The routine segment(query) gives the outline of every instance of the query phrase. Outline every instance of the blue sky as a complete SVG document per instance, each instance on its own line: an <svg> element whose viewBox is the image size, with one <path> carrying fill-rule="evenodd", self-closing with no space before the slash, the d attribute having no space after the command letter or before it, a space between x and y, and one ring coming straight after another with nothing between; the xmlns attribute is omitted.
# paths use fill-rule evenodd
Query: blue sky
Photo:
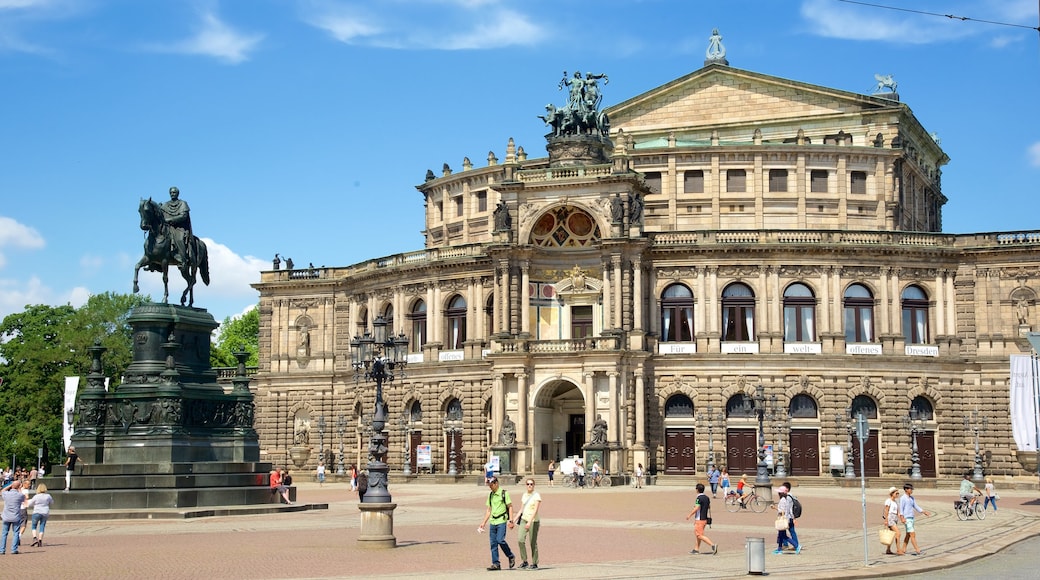
<svg viewBox="0 0 1040 580"><path fill-rule="evenodd" d="M900 95L953 160L944 168L944 231L954 233L1039 229L1036 215L1040 154L1037 103L1040 98L1040 43L1036 0L881 0L878 4L971 18L965 21L832 0L729 0L722 2L643 0L560 1L430 0L0 0L0 318L35 303L81 305L92 292L130 292L133 266L143 253L136 206L140 198L165 199L174 184L191 207L194 231L209 243L213 285L197 289L196 302L220 320L257 302L252 284L277 251L299 265L340 266L422 247L423 201L415 186L446 162L458 172L465 156L482 167L490 150L502 159L510 136L533 157L545 156L543 106L566 102L557 85L563 71L605 72L604 107L620 102L702 67L711 30L719 28L731 66L853 92L871 93L876 72L895 75ZM143 291L161 297L159 275L141 272ZM171 293L183 287L177 276L171 278Z"/></svg>

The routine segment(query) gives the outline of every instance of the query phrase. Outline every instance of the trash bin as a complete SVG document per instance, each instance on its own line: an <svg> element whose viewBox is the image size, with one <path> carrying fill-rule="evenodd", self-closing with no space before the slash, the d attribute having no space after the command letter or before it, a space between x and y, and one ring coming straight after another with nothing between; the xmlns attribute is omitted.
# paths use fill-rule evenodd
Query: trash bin
<svg viewBox="0 0 1040 580"><path fill-rule="evenodd" d="M748 574L761 575L765 574L765 538L746 537L746 546Z"/></svg>

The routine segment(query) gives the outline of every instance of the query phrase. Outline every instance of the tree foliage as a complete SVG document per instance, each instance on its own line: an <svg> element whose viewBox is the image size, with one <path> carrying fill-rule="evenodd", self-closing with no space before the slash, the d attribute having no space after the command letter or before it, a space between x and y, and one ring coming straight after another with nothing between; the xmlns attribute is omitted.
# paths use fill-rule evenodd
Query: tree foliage
<svg viewBox="0 0 1040 580"><path fill-rule="evenodd" d="M37 447L46 447L52 454L62 449L61 431L65 376L77 376L84 377L90 370L90 354L87 349L97 340L107 349L103 356L103 373L111 379L113 386L118 384L119 374L132 360L131 333L127 318L134 307L145 302L145 298L135 295L104 293L91 296L83 307L30 305L22 312L9 315L0 323L0 400L0 445L8 458L15 454L20 465L35 464Z"/></svg>
<svg viewBox="0 0 1040 580"><path fill-rule="evenodd" d="M250 354L246 362L246 366L258 366L259 327L260 321L258 308L252 308L243 315L233 318L229 317L225 318L218 331L216 343L211 346L211 367L229 367L238 365L233 353L237 351L244 350Z"/></svg>

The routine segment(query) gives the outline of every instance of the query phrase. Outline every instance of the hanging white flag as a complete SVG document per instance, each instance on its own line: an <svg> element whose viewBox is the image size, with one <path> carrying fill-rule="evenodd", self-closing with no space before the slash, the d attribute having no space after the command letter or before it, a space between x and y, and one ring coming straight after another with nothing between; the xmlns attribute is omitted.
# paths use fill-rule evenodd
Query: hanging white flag
<svg viewBox="0 0 1040 580"><path fill-rule="evenodd" d="M1034 358L1029 355L1010 355L1010 413L1013 436L1019 451L1037 451L1037 378Z"/></svg>

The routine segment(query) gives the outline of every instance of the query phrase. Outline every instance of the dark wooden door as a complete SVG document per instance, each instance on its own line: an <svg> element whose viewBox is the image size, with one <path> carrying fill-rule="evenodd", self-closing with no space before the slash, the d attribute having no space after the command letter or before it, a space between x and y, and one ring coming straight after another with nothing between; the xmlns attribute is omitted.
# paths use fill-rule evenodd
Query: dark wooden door
<svg viewBox="0 0 1040 580"><path fill-rule="evenodd" d="M418 446L422 444L422 435L421 431L411 431L409 435L409 460L412 473L418 473L416 464L417 458L416 450Z"/></svg>
<svg viewBox="0 0 1040 580"><path fill-rule="evenodd" d="M570 428L565 435L565 453L567 456L580 455L585 444L585 418L584 414L573 414L569 416L569 424Z"/></svg>
<svg viewBox="0 0 1040 580"><path fill-rule="evenodd" d="M752 475L756 474L758 461L757 454L757 430L753 429L727 429L727 467L732 479L739 480L740 475Z"/></svg>
<svg viewBox="0 0 1040 580"><path fill-rule="evenodd" d="M790 444L789 448L790 454L789 471L792 476L820 476L819 433L814 429L800 429L790 431Z"/></svg>
<svg viewBox="0 0 1040 580"><path fill-rule="evenodd" d="M864 451L864 467L866 477L880 477L880 465L878 435L878 430L872 428L868 439L863 443ZM852 454L854 471L858 477L860 474L860 458L859 460L860 446L859 441L854 435L852 439Z"/></svg>
<svg viewBox="0 0 1040 580"><path fill-rule="evenodd" d="M665 474L674 475L691 475L696 473L696 451L695 434L693 429L685 428L678 429L668 429L666 433L665 458Z"/></svg>
<svg viewBox="0 0 1040 580"><path fill-rule="evenodd" d="M922 477L937 477L935 450L935 436L934 432L925 431L917 433L918 457Z"/></svg>

